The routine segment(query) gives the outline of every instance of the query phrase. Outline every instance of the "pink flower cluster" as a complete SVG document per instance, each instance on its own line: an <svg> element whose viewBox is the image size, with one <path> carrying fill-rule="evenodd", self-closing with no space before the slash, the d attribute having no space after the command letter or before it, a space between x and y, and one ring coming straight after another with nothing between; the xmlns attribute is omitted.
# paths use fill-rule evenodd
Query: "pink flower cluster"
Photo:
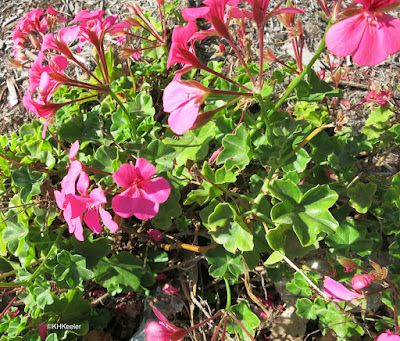
<svg viewBox="0 0 400 341"><path fill-rule="evenodd" d="M103 230L99 218L110 231L114 232L118 231L118 225L113 219L110 213L103 208L107 203L106 194L101 187L92 188L89 194L90 179L85 170L93 170L84 166L80 161L75 159L80 143L76 141L71 148L69 155L71 162L68 172L61 184L61 191L54 191L55 198L58 206L63 212L63 216L69 227L69 232L74 234L78 240L83 241L83 221L94 232L98 234ZM159 212L159 204L164 202L168 199L171 189L167 180L161 177L151 178L156 172L155 167L143 158L138 158L135 166L128 164L123 164L113 175L116 184L127 189L113 197L111 206L115 213L121 217L128 218L134 216L140 219L151 219Z"/></svg>
<svg viewBox="0 0 400 341"><path fill-rule="evenodd" d="M104 44L104 38L106 34L114 36L124 34L124 29L130 27L129 22L125 21L116 23L117 15L113 15L103 20L104 11L89 12L85 10L78 13L72 22L80 22L81 23L59 29L56 35L53 33L57 22L65 23L67 20L56 11L50 7L45 13L39 9L34 9L19 21L13 32L14 46L14 55L17 60L26 60L23 50L24 48L33 47L38 56L29 69L30 85L23 98L25 108L46 120L43 133L44 137L47 126L54 115L62 106L103 94L109 90L109 79L105 57ZM96 49L100 60L103 79L96 78L75 56L69 46L75 40L79 41L78 53L86 42L92 43ZM55 103L51 102L52 95L61 85L65 85L84 88L89 91L94 91L94 94L78 100L61 103ZM69 78L64 72L68 66L70 60L91 75L99 84L96 85Z"/></svg>
<svg viewBox="0 0 400 341"><path fill-rule="evenodd" d="M182 16L188 23L185 27L175 27L172 36L172 42L167 63L168 68L177 63L183 64L183 68L177 71L175 78L165 89L163 97L164 111L170 113L168 121L171 130L177 134L182 134L190 129L194 129L209 120L218 111L214 111L206 115L198 116L200 107L210 93L224 95L240 96L244 95L253 96L252 90L240 84L209 68L198 59L195 52L194 43L196 39L203 39L209 36L220 36L226 40L246 70L255 88L256 83L244 59L244 51L235 44L229 30L229 25L231 17L255 21L261 31L268 19L275 15L286 13L294 14L304 12L304 10L291 7L281 9L279 3L271 12L267 11L270 0L244 0L252 6L252 13L237 6L241 0L207 0L203 2L204 7L196 8L186 8L182 10ZM245 93L236 92L224 93L215 89L209 89L194 81L182 81L181 78L183 74L195 68L205 70L246 91ZM195 21L198 17L206 19L212 26L207 30L199 31ZM261 78L257 87L261 88ZM260 53L261 59L264 54Z"/></svg>

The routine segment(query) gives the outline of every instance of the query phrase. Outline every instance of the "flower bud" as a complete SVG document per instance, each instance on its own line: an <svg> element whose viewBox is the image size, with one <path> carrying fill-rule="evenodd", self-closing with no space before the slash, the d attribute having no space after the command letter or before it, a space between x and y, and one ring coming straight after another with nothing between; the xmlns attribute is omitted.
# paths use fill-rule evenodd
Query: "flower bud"
<svg viewBox="0 0 400 341"><path fill-rule="evenodd" d="M353 277L351 281L351 282L353 289L357 290L362 289L369 286L375 278L373 275L366 274L362 274L356 273Z"/></svg>

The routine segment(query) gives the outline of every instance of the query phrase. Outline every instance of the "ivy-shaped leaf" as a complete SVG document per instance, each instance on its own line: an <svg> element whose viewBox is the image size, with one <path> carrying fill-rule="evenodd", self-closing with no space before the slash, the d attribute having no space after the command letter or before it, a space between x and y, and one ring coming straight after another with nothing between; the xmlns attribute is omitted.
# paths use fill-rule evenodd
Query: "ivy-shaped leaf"
<svg viewBox="0 0 400 341"><path fill-rule="evenodd" d="M14 170L11 177L14 185L21 188L20 197L23 203L27 203L27 202L32 196L37 195L41 193L41 188L40 188L45 177L44 173L34 171L30 171L26 165L24 165L18 169Z"/></svg>
<svg viewBox="0 0 400 341"><path fill-rule="evenodd" d="M283 201L275 205L271 211L271 217L274 222L278 224L282 224L291 225L298 238L303 246L309 246L317 240L317 236L322 232L330 232L338 227L338 223L329 211L329 209L336 201L338 197L337 193L329 188L327 185L317 186L308 190L305 194L301 194L296 184L289 180L277 180L270 186L270 190L273 195Z"/></svg>
<svg viewBox="0 0 400 341"><path fill-rule="evenodd" d="M231 170L234 166L240 170L244 169L250 162L253 154L251 143L250 135L245 125L241 124L235 132L234 134L230 134L226 135L222 141L223 149L217 158L217 164L225 164L227 170Z"/></svg>
<svg viewBox="0 0 400 341"><path fill-rule="evenodd" d="M230 310L246 329L254 337L254 329L257 328L260 323L260 321L256 315L252 312L247 301L241 301L240 303L232 306ZM227 326L227 332L231 334L236 334L236 333L240 336L240 340L246 341L251 340L248 336L239 325L235 322L229 319Z"/></svg>
<svg viewBox="0 0 400 341"><path fill-rule="evenodd" d="M206 260L210 263L209 272L210 275L216 278L238 279L238 276L244 272L242 259L239 254L233 254L229 252L226 252L223 246L218 245L217 247L209 249L206 253Z"/></svg>
<svg viewBox="0 0 400 341"><path fill-rule="evenodd" d="M232 253L236 253L236 249L243 251L250 251L254 248L253 235L241 218L230 204L226 203L221 203L216 206L213 213L208 217L209 232L212 237L218 244L222 244L226 250Z"/></svg>
<svg viewBox="0 0 400 341"><path fill-rule="evenodd" d="M377 189L377 185L374 183L363 184L365 183L358 182L356 185L348 189L347 193L350 199L350 204L357 212L362 213L367 213L372 204L373 199L373 195L374 195Z"/></svg>

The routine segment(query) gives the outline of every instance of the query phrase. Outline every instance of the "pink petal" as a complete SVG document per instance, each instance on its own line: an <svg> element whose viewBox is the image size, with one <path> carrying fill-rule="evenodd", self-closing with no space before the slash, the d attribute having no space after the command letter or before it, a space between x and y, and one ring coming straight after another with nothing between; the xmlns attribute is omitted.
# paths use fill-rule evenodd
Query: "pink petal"
<svg viewBox="0 0 400 341"><path fill-rule="evenodd" d="M171 294L175 294L179 292L181 290L178 288L176 288L169 283L167 283L163 286L162 290L166 293Z"/></svg>
<svg viewBox="0 0 400 341"><path fill-rule="evenodd" d="M163 238L162 232L160 230L156 229L151 229L146 232L151 236L153 240L157 242L157 241L161 241Z"/></svg>
<svg viewBox="0 0 400 341"><path fill-rule="evenodd" d="M392 333L391 334L390 330L386 330L386 332L379 335L376 341L400 341L400 336Z"/></svg>
<svg viewBox="0 0 400 341"><path fill-rule="evenodd" d="M170 194L171 190L171 186L167 180L161 177L158 177L144 182L142 185L142 190L145 191L148 196L151 200L160 204L161 203L165 202L168 198Z"/></svg>
<svg viewBox="0 0 400 341"><path fill-rule="evenodd" d="M102 226L100 225L98 213L96 209L89 209L84 215L84 220L86 224L91 230L97 234L99 234L102 230Z"/></svg>
<svg viewBox="0 0 400 341"><path fill-rule="evenodd" d="M328 31L326 35L326 45L329 50L334 54L340 56L345 56L353 54L357 50L359 46L365 30L366 25L363 13L360 14L341 21L333 25Z"/></svg>
<svg viewBox="0 0 400 341"><path fill-rule="evenodd" d="M76 156L78 152L80 147L79 140L77 140L71 145L68 156L70 160L74 159Z"/></svg>
<svg viewBox="0 0 400 341"><path fill-rule="evenodd" d="M351 281L351 282L353 289L357 290L362 289L369 286L375 278L374 276L367 274L362 274L356 273L353 277Z"/></svg>
<svg viewBox="0 0 400 341"><path fill-rule="evenodd" d="M129 164L122 164L116 172L112 175L114 180L117 184L119 186L125 188L129 188L132 184L132 183L137 177L137 171L133 165Z"/></svg>
<svg viewBox="0 0 400 341"><path fill-rule="evenodd" d="M57 205L60 209L64 209L65 193L56 190L55 189L54 194L56 201Z"/></svg>
<svg viewBox="0 0 400 341"><path fill-rule="evenodd" d="M173 132L178 135L182 135L190 129L193 125L196 120L199 110L200 104L191 102L181 108L177 109L172 112L168 118L168 124Z"/></svg>
<svg viewBox="0 0 400 341"><path fill-rule="evenodd" d="M83 228L82 224L81 219L79 216L78 218L72 219L71 220L69 224L70 229L70 233L72 233L73 232L77 240L82 241L84 240L83 233ZM72 228L72 232L71 230Z"/></svg>
<svg viewBox="0 0 400 341"><path fill-rule="evenodd" d="M88 196L87 191L89 187L90 180L88 174L82 171L80 174L77 184L77 189L80 195L81 194L83 196Z"/></svg>
<svg viewBox="0 0 400 341"><path fill-rule="evenodd" d="M336 281L329 277L326 277L324 281L324 288L325 294L329 297L334 297L333 301L336 302L345 301L349 301L361 298L364 295L357 293L353 292L349 290L340 283Z"/></svg>
<svg viewBox="0 0 400 341"><path fill-rule="evenodd" d="M153 218L158 212L159 208L159 204L149 199L144 191L137 190L128 190L120 194L115 196L112 200L112 207L115 213L120 216L124 218L128 218L133 215L139 219L144 220Z"/></svg>
<svg viewBox="0 0 400 341"><path fill-rule="evenodd" d="M90 194L90 198L92 199L95 204L95 205L106 204L107 202L106 196L105 196L104 192L101 187L96 187L98 188L93 189Z"/></svg>
<svg viewBox="0 0 400 341"><path fill-rule="evenodd" d="M105 210L101 208L99 208L99 212L104 225L112 232L114 233L117 232L118 228L118 224L113 220L111 214Z"/></svg>
<svg viewBox="0 0 400 341"><path fill-rule="evenodd" d="M139 158L136 160L135 167L139 172L141 176L144 180L150 179L155 173L156 175L156 167L143 158Z"/></svg>
<svg viewBox="0 0 400 341"><path fill-rule="evenodd" d="M80 216L86 211L88 207L90 207L92 203L92 199L82 197L74 194L67 194L66 197L67 204L71 209L70 218L74 219Z"/></svg>
<svg viewBox="0 0 400 341"><path fill-rule="evenodd" d="M168 341L170 341L170 338L174 331L170 329L161 323L153 321L150 321L145 328L146 341L147 340Z"/></svg>

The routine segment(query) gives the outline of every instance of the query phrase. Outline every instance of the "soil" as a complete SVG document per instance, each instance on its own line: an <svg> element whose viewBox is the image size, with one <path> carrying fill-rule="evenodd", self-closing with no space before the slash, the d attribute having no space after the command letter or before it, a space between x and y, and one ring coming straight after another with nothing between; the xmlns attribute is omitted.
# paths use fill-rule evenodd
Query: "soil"
<svg viewBox="0 0 400 341"><path fill-rule="evenodd" d="M105 10L106 15L127 13L125 4L118 0L20 0L17 7L15 1L3 0L0 3L0 133L9 135L18 130L21 125L37 118L22 106L22 98L24 91L28 89L28 72L24 69L14 69L9 66L8 59L12 57L12 31L18 20L27 12L36 7L46 10L49 5L70 19L81 10ZM346 125L354 126L356 132L360 132L368 116L368 112L361 107L345 112L350 108L358 104L366 94L369 87L366 79L373 79L386 90L394 91L395 97L400 97L397 90L391 87L398 83L400 76L400 54L391 56L382 64L374 68L360 67L352 63L350 58L346 59L343 68L344 81L339 86L349 104L343 103L339 105L347 119ZM260 340L264 339L264 334L270 334L272 340L299 340L309 336L307 340L321 339L308 321L298 318L294 312L293 303L282 299L285 293L283 289L271 287L271 283L265 280L265 268L259 267L251 273L251 282L254 286L254 293L258 296L263 296L265 292L272 293L277 299L276 303L284 305L286 311L281 315L278 308L273 311L275 318L271 321L265 321L260 328ZM85 339L89 340L126 340L139 330L143 317L148 309L149 301L136 294L128 297L123 295L112 297L106 294L90 298L95 305L102 305L110 310L113 318L107 331L97 330L90 333ZM318 46L326 25L318 14L316 1L312 0L297 1L299 7L307 10L302 17L306 39L306 46L311 56ZM178 258L182 264L172 271L177 279L176 285L189 286L195 268L204 282L211 281L200 258L193 260L192 255L177 253L176 265ZM275 55L284 60L291 60L290 44L282 26L274 17L268 24L268 35L266 35L266 46L274 51ZM134 247L144 251L144 245L132 244L135 237L125 230L114 237L115 248L124 250ZM388 157L387 167L393 172L398 171L398 151L394 150ZM237 297L248 299L243 283L238 283L235 287ZM152 11L156 7L151 0L138 1L143 9ZM318 67L322 69L327 68L329 55L324 54ZM216 281L208 283L218 291L224 291L222 283ZM207 316L207 306L205 302L198 302L201 308L199 315ZM174 312L179 314L183 305L178 302L173 302ZM17 96L17 104L10 105L14 91ZM187 1L193 5L200 5L201 0ZM256 30L249 28L248 32L251 36L256 34ZM332 340L332 335L325 335L322 340ZM91 287L87 291L93 291L101 288ZM185 263L192 264L192 267L183 267ZM182 293L179 300L186 300ZM204 339L199 335L196 340ZM212 52L203 51L206 55Z"/></svg>

